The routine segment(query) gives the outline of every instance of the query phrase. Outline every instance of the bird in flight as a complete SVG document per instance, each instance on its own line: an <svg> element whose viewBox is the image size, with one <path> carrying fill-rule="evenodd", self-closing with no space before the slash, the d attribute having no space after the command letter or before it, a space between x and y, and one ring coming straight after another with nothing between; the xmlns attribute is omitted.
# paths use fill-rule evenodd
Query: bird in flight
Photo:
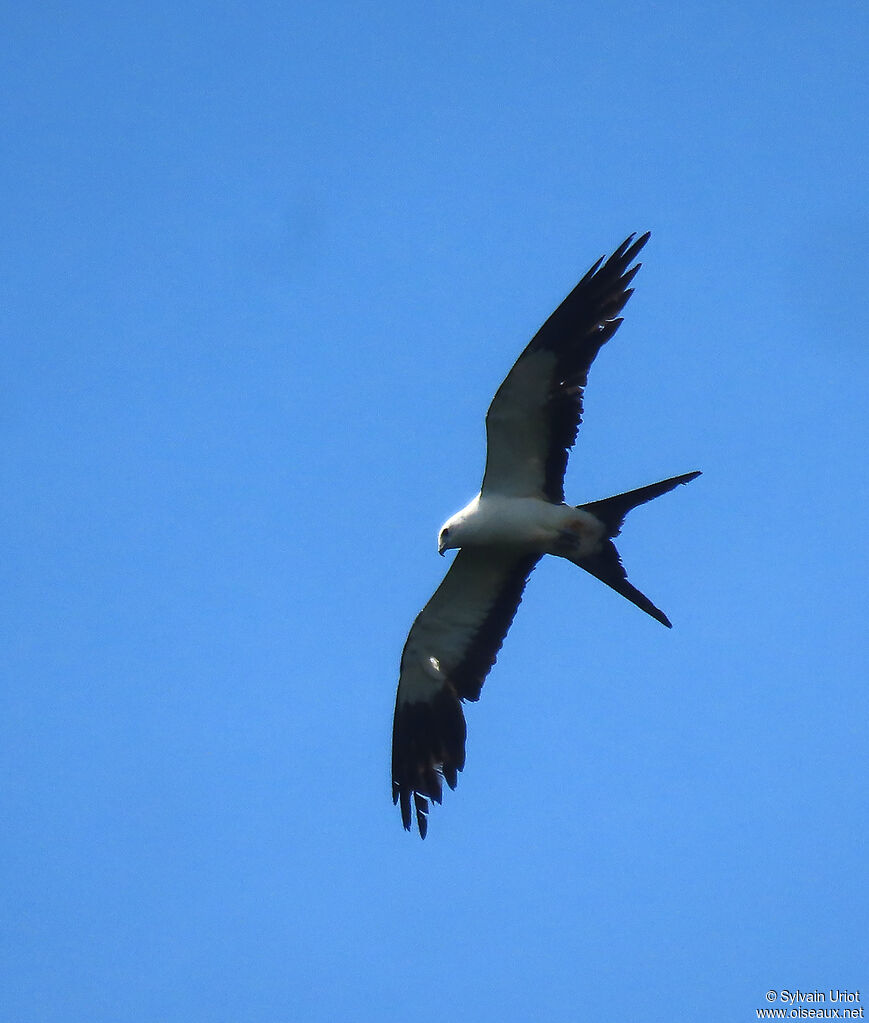
<svg viewBox="0 0 869 1023"><path fill-rule="evenodd" d="M491 669L519 605L529 575L544 554L559 556L588 571L669 629L669 618L629 582L614 543L628 511L698 477L697 470L615 496L574 507L564 502L563 482L569 453L581 422L588 371L599 351L622 324L620 313L632 293L630 284L642 264L632 262L651 236L647 233L636 239L632 234L606 259L599 259L533 337L497 391L486 416L487 458L480 494L439 529L438 551L459 550L440 586L414 621L403 649L393 725L392 792L406 830L411 830L414 815L420 837L426 837L429 802L441 803L443 780L453 790L465 762L466 726L461 701L478 701L484 680Z"/></svg>

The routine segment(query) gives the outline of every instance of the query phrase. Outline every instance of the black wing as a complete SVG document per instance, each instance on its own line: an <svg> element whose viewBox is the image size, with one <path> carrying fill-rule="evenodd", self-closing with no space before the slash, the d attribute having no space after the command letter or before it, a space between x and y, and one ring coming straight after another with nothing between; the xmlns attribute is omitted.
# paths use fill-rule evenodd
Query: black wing
<svg viewBox="0 0 869 1023"><path fill-rule="evenodd" d="M570 448L574 445L583 410L582 399L589 369L601 346L612 337L623 320L618 316L632 293L629 285L641 264L630 265L651 236L648 232L635 241L631 234L606 261L598 260L534 336L498 390L487 413L487 463L481 490L516 496L538 496L560 504L564 500L563 481Z"/></svg>
<svg viewBox="0 0 869 1023"><path fill-rule="evenodd" d="M403 826L410 831L413 807L420 836L426 837L429 800L441 803L443 779L455 789L458 771L464 768L466 727L460 701L476 701L514 617L529 574L539 559L539 555L518 555L513 551L492 548L484 550L460 550L439 588L415 620L403 649L393 728L392 781L393 801L400 804Z"/></svg>

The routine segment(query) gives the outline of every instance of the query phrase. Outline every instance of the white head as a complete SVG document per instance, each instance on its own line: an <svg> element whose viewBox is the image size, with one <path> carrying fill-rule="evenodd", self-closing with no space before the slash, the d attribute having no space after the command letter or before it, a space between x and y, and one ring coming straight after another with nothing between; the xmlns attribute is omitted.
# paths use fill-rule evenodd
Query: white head
<svg viewBox="0 0 869 1023"><path fill-rule="evenodd" d="M438 539L438 553L443 556L446 550L455 549L461 547L461 541L457 539L460 531L460 523L458 515L454 515L444 523L439 532Z"/></svg>
<svg viewBox="0 0 869 1023"><path fill-rule="evenodd" d="M438 539L438 551L442 556L447 550L460 548L473 540L474 525L478 516L479 494L464 508L449 518L440 529Z"/></svg>

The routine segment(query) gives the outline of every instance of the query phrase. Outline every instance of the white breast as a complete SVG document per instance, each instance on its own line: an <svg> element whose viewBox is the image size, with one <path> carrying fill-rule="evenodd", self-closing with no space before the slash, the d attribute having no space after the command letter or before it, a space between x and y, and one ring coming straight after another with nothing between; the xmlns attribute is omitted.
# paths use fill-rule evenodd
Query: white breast
<svg viewBox="0 0 869 1023"><path fill-rule="evenodd" d="M589 513L564 505L557 505L535 498L513 498L497 494L492 494L482 497L478 496L451 520L455 541L466 547L504 545L538 551L556 553L565 533L580 535L587 534L595 543L601 534L601 524Z"/></svg>

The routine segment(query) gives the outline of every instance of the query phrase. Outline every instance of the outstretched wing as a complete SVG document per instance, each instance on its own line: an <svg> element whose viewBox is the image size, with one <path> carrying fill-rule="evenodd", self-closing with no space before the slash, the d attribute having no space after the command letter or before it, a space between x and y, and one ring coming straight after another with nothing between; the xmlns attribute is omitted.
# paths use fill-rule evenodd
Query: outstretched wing
<svg viewBox="0 0 869 1023"><path fill-rule="evenodd" d="M413 806L420 835L426 837L429 800L441 803L443 779L455 789L458 771L464 768L466 727L460 701L476 701L514 617L528 577L540 556L518 555L512 549L461 549L438 589L415 620L403 650L393 726L392 787L394 803L399 803L404 827L410 831Z"/></svg>
<svg viewBox="0 0 869 1023"><path fill-rule="evenodd" d="M648 232L635 241L631 234L606 261L598 260L534 336L498 390L487 413L487 463L481 490L520 497L541 497L557 503L563 502L563 480L570 448L574 444L583 409L582 399L589 369L601 346L612 337L623 320L618 316L633 291L628 287L641 264L629 266L650 237Z"/></svg>

